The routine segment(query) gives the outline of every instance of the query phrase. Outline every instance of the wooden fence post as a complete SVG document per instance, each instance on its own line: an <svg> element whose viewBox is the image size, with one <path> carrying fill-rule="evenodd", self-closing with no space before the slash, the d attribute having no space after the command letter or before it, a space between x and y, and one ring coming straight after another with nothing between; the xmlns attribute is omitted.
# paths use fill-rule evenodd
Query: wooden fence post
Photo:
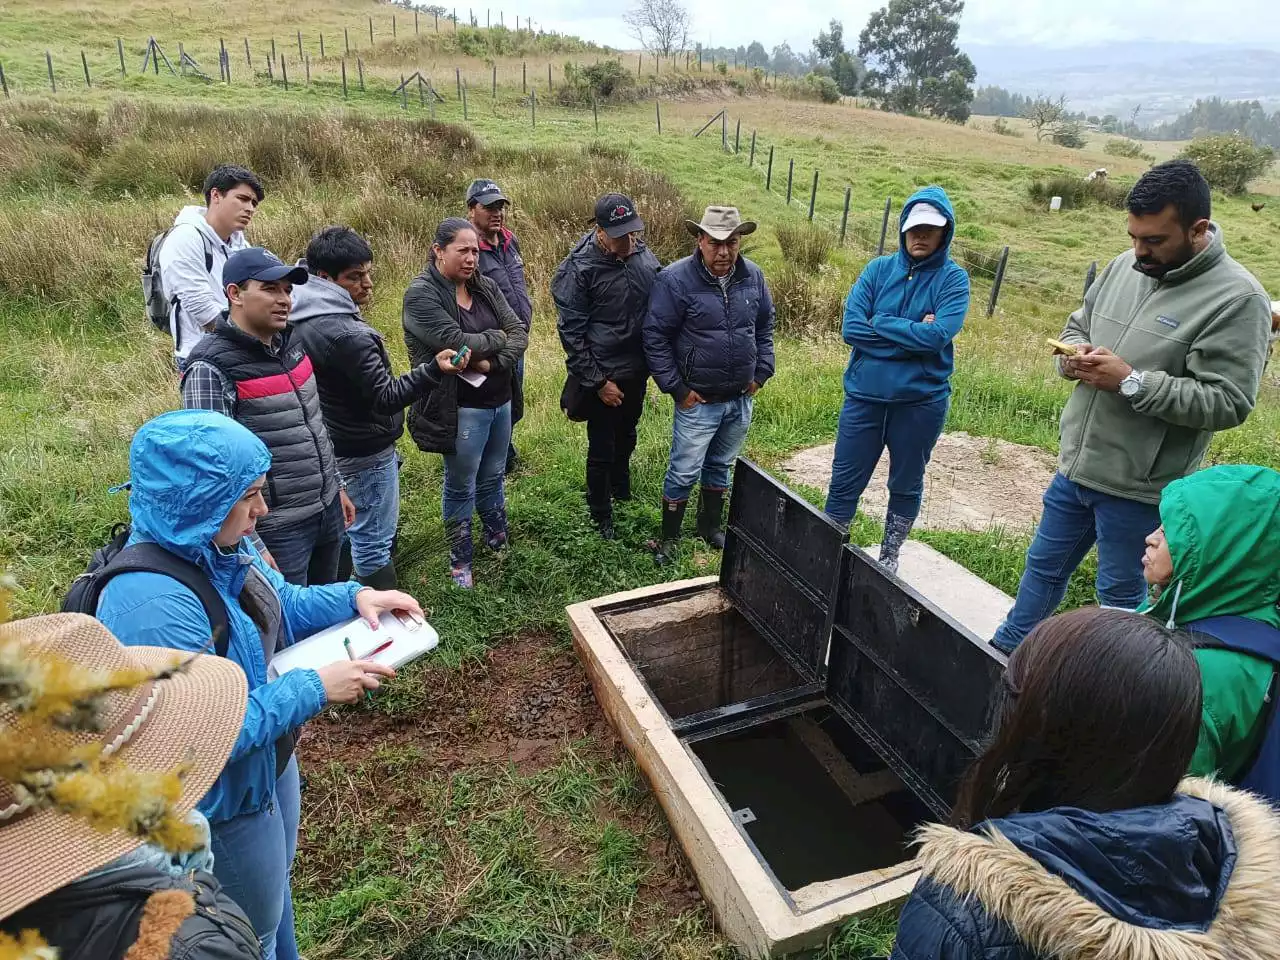
<svg viewBox="0 0 1280 960"><path fill-rule="evenodd" d="M372 16L368 16L368 21L369 37L371 45L374 43L374 32L372 20Z"/></svg>
<svg viewBox="0 0 1280 960"><path fill-rule="evenodd" d="M121 77L126 75L126 68L122 38L117 38L117 44L120 66Z"/></svg>
<svg viewBox="0 0 1280 960"><path fill-rule="evenodd" d="M415 36L419 34L419 11L415 6L414 13L414 30Z"/></svg>
<svg viewBox="0 0 1280 960"><path fill-rule="evenodd" d="M658 136L661 136L662 130L662 126L660 104L660 100L655 97L655 106L657 129Z"/></svg>
<svg viewBox="0 0 1280 960"><path fill-rule="evenodd" d="M528 95L527 74L527 62L522 62L522 95Z"/></svg>
<svg viewBox="0 0 1280 960"><path fill-rule="evenodd" d="M737 118L735 130L734 153L737 154L740 152L740 142L741 122L741 118Z"/></svg>
<svg viewBox="0 0 1280 960"><path fill-rule="evenodd" d="M721 114L722 142L722 152L728 152L727 137L727 107Z"/></svg>
<svg viewBox="0 0 1280 960"><path fill-rule="evenodd" d="M469 121L467 90L467 85L464 83L462 87L462 93L461 97L463 109L464 121Z"/></svg>
<svg viewBox="0 0 1280 960"><path fill-rule="evenodd" d="M492 68L492 98L496 100L496 92L497 70L496 61Z"/></svg>
<svg viewBox="0 0 1280 960"><path fill-rule="evenodd" d="M766 177L766 191L770 191L774 156L774 146L770 145Z"/></svg>
<svg viewBox="0 0 1280 960"><path fill-rule="evenodd" d="M993 281L987 312L988 318L994 314L1004 277L1010 252L1009 246L1005 246L999 260Z"/></svg>
<svg viewBox="0 0 1280 960"><path fill-rule="evenodd" d="M271 58L274 63L277 57L276 45L274 37L271 40Z"/></svg>
<svg viewBox="0 0 1280 960"><path fill-rule="evenodd" d="M321 59L325 59L326 55L325 46L324 35L321 31L319 34L319 47Z"/></svg>
<svg viewBox="0 0 1280 960"><path fill-rule="evenodd" d="M457 98L461 101L462 95L462 84L460 74L460 67L455 67L455 74Z"/></svg>
<svg viewBox="0 0 1280 960"><path fill-rule="evenodd" d="M819 179L819 171L815 168L811 191L811 195L808 213L808 219L811 223L814 218L816 199L816 195Z"/></svg>
<svg viewBox="0 0 1280 960"><path fill-rule="evenodd" d="M593 119L595 132L598 136L599 131L598 110L598 105L594 92L592 98Z"/></svg>
<svg viewBox="0 0 1280 960"><path fill-rule="evenodd" d="M401 96L401 102L402 110L407 110L407 84L404 75L401 73L401 83L399 89Z"/></svg>
<svg viewBox="0 0 1280 960"><path fill-rule="evenodd" d="M296 34L298 54L299 59L303 59L305 55L302 42L301 31L297 30Z"/></svg>
<svg viewBox="0 0 1280 960"><path fill-rule="evenodd" d="M531 112L531 127L536 129L536 90L532 92L530 100Z"/></svg>
<svg viewBox="0 0 1280 960"><path fill-rule="evenodd" d="M305 78L306 84L309 87L311 80L309 54L304 55Z"/></svg>
<svg viewBox="0 0 1280 960"><path fill-rule="evenodd" d="M358 74L359 85L362 93L365 93L365 85L362 60L361 58L357 58Z"/></svg>
<svg viewBox="0 0 1280 960"><path fill-rule="evenodd" d="M48 75L51 87L51 91L56 93L56 82L54 76L52 61L50 52L46 50L46 59Z"/></svg>
<svg viewBox="0 0 1280 960"><path fill-rule="evenodd" d="M344 27L344 45L345 55L349 55L351 51L349 36L349 28Z"/></svg>
<svg viewBox="0 0 1280 960"><path fill-rule="evenodd" d="M882 227L880 235L878 250L878 256L884 255L887 238L887 232L889 221L891 206L891 197L886 198L882 221Z"/></svg>
<svg viewBox="0 0 1280 960"><path fill-rule="evenodd" d="M638 56L637 73L637 77L641 76L642 68L642 54Z"/></svg>
<svg viewBox="0 0 1280 960"><path fill-rule="evenodd" d="M753 167L756 148L756 130L752 129L749 158L749 168Z"/></svg>
<svg viewBox="0 0 1280 960"><path fill-rule="evenodd" d="M393 13L392 18L393 40L397 38L397 28L396 17Z"/></svg>
<svg viewBox="0 0 1280 960"><path fill-rule="evenodd" d="M9 88L2 64L0 64L0 89L2 89L6 100L10 98Z"/></svg>
<svg viewBox="0 0 1280 960"><path fill-rule="evenodd" d="M252 72L252 66L251 51L248 38L244 37L244 44L247 68Z"/></svg>
<svg viewBox="0 0 1280 960"><path fill-rule="evenodd" d="M851 185L846 187L840 231L840 242L842 245L845 241L847 229L847 223L850 205L851 195Z"/></svg>
<svg viewBox="0 0 1280 960"><path fill-rule="evenodd" d="M547 66L547 77L548 89L549 93L553 88L552 73L552 66L550 61Z"/></svg>
<svg viewBox="0 0 1280 960"><path fill-rule="evenodd" d="M284 89L287 92L289 88L289 84L287 72L287 64L286 59L281 55L280 60L281 71Z"/></svg>
<svg viewBox="0 0 1280 960"><path fill-rule="evenodd" d="M91 88L91 78L86 55L82 49L81 56L82 64L86 88Z"/></svg>
<svg viewBox="0 0 1280 960"><path fill-rule="evenodd" d="M341 61L341 80L344 100L348 98L348 89L346 63L345 56Z"/></svg>

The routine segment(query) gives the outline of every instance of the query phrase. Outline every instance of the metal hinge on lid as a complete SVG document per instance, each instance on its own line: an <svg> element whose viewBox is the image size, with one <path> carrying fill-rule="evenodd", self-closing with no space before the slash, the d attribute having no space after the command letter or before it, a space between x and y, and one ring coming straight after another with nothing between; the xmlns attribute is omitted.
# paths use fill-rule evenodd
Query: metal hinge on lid
<svg viewBox="0 0 1280 960"><path fill-rule="evenodd" d="M757 819L751 808L743 807L745 808L733 811L732 815L736 823L742 826L755 822Z"/></svg>

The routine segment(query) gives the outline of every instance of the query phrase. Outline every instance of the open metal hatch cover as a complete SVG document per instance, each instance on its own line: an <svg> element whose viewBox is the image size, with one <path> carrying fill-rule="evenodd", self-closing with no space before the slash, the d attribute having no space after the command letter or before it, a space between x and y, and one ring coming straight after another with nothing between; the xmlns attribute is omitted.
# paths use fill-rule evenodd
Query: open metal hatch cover
<svg viewBox="0 0 1280 960"><path fill-rule="evenodd" d="M830 612L840 573L842 547L848 536L838 525L744 457L737 460L719 583L732 600L735 607L808 682L818 682L823 677L830 630Z"/></svg>
<svg viewBox="0 0 1280 960"><path fill-rule="evenodd" d="M933 812L945 820L953 806L959 781L968 765L976 758L993 722L994 697L1005 666L997 652L897 578L890 575L864 552L852 546L845 548L833 622L826 692L830 703Z"/></svg>

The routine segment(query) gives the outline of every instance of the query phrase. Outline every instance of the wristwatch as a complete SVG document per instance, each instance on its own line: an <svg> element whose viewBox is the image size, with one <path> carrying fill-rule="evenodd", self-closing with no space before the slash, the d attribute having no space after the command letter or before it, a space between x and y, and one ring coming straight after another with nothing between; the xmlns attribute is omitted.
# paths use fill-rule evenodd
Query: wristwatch
<svg viewBox="0 0 1280 960"><path fill-rule="evenodd" d="M1131 370L1130 374L1123 378L1119 385L1119 391L1122 396L1127 399L1133 399L1142 388L1144 376L1143 372L1135 370Z"/></svg>

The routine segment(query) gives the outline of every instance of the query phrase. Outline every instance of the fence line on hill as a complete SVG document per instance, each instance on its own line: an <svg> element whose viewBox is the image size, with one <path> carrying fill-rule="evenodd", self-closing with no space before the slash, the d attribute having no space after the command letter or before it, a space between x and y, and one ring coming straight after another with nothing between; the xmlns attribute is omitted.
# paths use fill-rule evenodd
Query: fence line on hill
<svg viewBox="0 0 1280 960"><path fill-rule="evenodd" d="M773 183L782 179L777 144L765 144L754 129L750 130L747 163L750 170L762 169L767 193L783 192L788 207L798 202L810 222L830 232L842 247L850 242L871 256L897 250L897 231L889 232L894 199L887 197L882 211L851 211L852 186L846 183L841 211L837 215L819 207L818 186L827 181L816 166L797 186L795 158L787 158L785 191ZM294 81L290 82L288 60L272 38L269 51L256 57L266 72L254 69L255 54L248 38L243 38L244 59L253 83L263 80L288 92L299 87L297 65L303 64L302 90L322 93L331 92L350 102L354 88L367 97L378 94L371 75L367 77L364 58L357 55L355 71L349 70L350 28L343 29L343 56L328 56L323 32L318 32L321 60L316 67L336 65L338 71L328 78L314 69L300 29L293 38L300 56L294 63ZM1057 305L1077 302L1097 274L1097 261L1088 265L1082 287L1069 283L1060 275L1022 271L1016 264L1012 276L1008 264L1016 254L1009 245L987 249L961 238L952 241L953 256L969 271L971 277L988 282L987 316L993 315L1006 284ZM223 37L217 41L218 81L205 74L200 64L183 43L178 44L177 67L152 35L144 46L140 74L159 76L162 63L170 75L230 85L236 82L232 53ZM426 108L434 121L438 107L451 101L431 77L419 69L387 83L387 93L408 112L412 87L419 108ZM711 117L692 136L699 138L719 121L720 150L734 157L742 157L742 121L736 120L731 139L727 106ZM530 127L536 130L539 108L538 84L529 84L527 62L521 64L521 110L527 105ZM471 121L469 105L470 77L454 64L454 101L460 110L463 124ZM490 63L486 76L495 117L498 113L498 64ZM44 52L49 91L58 93L58 81L51 52ZM128 76L125 43L117 37L115 51L121 77ZM89 58L82 49L79 62L86 90L94 84ZM0 89L10 99L13 77L0 62ZM658 137L663 135L661 101L655 96L654 121ZM594 132L600 131L600 105L593 96L590 103ZM548 62L545 92L550 96L556 89L552 63ZM367 22L370 44L378 43L372 17ZM414 34L420 32L423 18L415 11ZM391 27L392 43L399 34L394 13ZM439 33L439 14L432 14L431 28ZM446 17L446 23L457 29L457 20ZM543 104L544 124L550 118ZM499 23L506 22L503 12L499 10ZM661 67L660 58L655 58L655 71ZM471 8L472 28L478 28Z"/></svg>

